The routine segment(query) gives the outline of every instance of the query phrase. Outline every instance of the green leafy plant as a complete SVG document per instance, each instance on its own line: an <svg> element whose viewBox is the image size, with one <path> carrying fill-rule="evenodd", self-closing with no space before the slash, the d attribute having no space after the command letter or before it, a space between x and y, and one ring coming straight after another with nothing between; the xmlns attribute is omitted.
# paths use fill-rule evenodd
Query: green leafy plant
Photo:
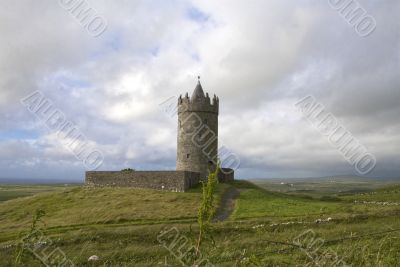
<svg viewBox="0 0 400 267"><path fill-rule="evenodd" d="M44 222L40 219L45 215L45 211L41 209L37 209L34 215L33 216L31 225L28 234L24 235L24 240L30 240L33 238L37 237L38 233L38 223L40 222ZM17 246L16 254L15 259L12 267L16 267L21 266L22 256L24 252L26 244L21 240L23 235L22 231L19 236L19 240L20 240Z"/></svg>
<svg viewBox="0 0 400 267"><path fill-rule="evenodd" d="M206 182L202 182L202 197L201 204L199 209L198 214L199 234L197 240L196 252L196 256L198 255L201 243L204 238L207 234L209 230L212 219L215 213L214 200L214 195L218 182L218 174L220 167L219 163L214 172L210 172Z"/></svg>

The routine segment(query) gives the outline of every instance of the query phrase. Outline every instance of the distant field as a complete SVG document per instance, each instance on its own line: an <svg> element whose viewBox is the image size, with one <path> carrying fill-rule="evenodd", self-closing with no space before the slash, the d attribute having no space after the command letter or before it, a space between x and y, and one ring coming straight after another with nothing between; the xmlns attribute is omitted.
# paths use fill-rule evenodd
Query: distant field
<svg viewBox="0 0 400 267"><path fill-rule="evenodd" d="M234 188L240 191L240 195L236 200L234 210L227 221L214 223L212 230L213 242L206 240L201 248L201 253L216 266L317 266L333 266L334 256L351 266L399 266L400 258L400 204L400 186L391 185L362 187L362 191L327 193L331 190L306 194L295 192L284 193L269 187L264 184L262 188L252 183L244 181L237 181L232 184L220 184L216 197L216 205L224 193ZM14 257L15 245L19 232L28 229L33 211L39 207L45 210L45 234L53 240L53 247L58 247L78 266L182 266L176 258L156 240L161 230L174 227L193 244L198 231L196 219L200 196L200 187L187 193L174 193L140 189L120 188L109 188L87 189L79 187L50 192L44 192L31 196L11 200L0 203L0 266L10 266ZM310 257L310 252L295 245L294 240L305 233L311 233L322 243L316 254L319 258ZM25 252L23 260L27 266L41 266L37 259ZM99 255L100 261L94 264L88 264L87 260L90 255Z"/></svg>
<svg viewBox="0 0 400 267"><path fill-rule="evenodd" d="M317 196L321 196L325 195L332 196L349 193L351 194L372 191L387 186L395 184L400 184L400 180L369 179L358 177L350 177L342 176L340 177L335 177L296 179L264 179L250 180L255 184L270 191L280 192L290 194Z"/></svg>
<svg viewBox="0 0 400 267"><path fill-rule="evenodd" d="M11 199L23 197L30 196L40 193L58 191L63 190L75 185L57 185L59 184L51 185L16 185L4 184L0 184L0 202L2 201L6 201Z"/></svg>

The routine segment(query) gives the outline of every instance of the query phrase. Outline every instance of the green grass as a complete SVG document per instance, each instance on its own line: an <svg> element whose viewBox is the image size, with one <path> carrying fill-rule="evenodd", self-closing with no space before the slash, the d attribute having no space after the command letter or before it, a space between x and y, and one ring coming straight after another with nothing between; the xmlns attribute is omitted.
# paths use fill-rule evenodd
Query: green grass
<svg viewBox="0 0 400 267"><path fill-rule="evenodd" d="M22 197L31 196L40 193L47 192L51 192L64 190L71 186L59 185L1 185L0 183L0 202L9 200Z"/></svg>
<svg viewBox="0 0 400 267"><path fill-rule="evenodd" d="M400 203L400 185L393 185L395 186L381 188L375 191L362 193L346 195L342 196L341 198L348 201L352 201L356 200L361 201L368 201L389 202L393 202Z"/></svg>
<svg viewBox="0 0 400 267"><path fill-rule="evenodd" d="M309 200L302 198L284 195L279 193L269 192L259 188L252 189L247 189L242 191L234 213L234 218L238 219L256 217L300 217L312 215L322 215L334 212L338 209L339 205L336 203Z"/></svg>
<svg viewBox="0 0 400 267"><path fill-rule="evenodd" d="M241 186L241 194L236 204L236 208L233 214L233 219L241 219L259 217L263 217L268 218L273 221L286 221L290 219L295 220L314 220L318 218L325 219L329 217L339 219L351 216L361 215L368 216L380 216L388 212L397 212L398 208L391 206L380 206L372 205L354 204L354 200L362 200L365 195L355 194L351 197L347 196L343 197L331 198L327 201L323 201L318 198L310 198L297 195L289 195L281 193L268 191L263 188L254 185L245 187ZM396 200L400 201L400 194L395 195L390 195L392 200ZM382 199L382 190L379 194L372 194L375 198Z"/></svg>
<svg viewBox="0 0 400 267"><path fill-rule="evenodd" d="M352 194L366 192L370 192L389 185L392 186L393 183L399 179L392 181L377 179L369 179L358 177L327 177L323 178L315 178L293 179L272 179L252 180L253 183L270 191L279 192L296 195L306 195L318 198L324 196L324 195L329 196L347 193Z"/></svg>
<svg viewBox="0 0 400 267"><path fill-rule="evenodd" d="M372 194L346 193L325 201L320 200L320 195L303 196L273 192L244 181L238 181L233 184L220 184L216 196L217 203L223 193L233 185L242 192L237 200L233 214L227 221L213 224L212 235L214 242L206 239L201 248L201 253L217 266L255 266L256 261L264 266L315 266L315 261L311 260L304 251L294 245L293 240L305 231L312 230L323 242L318 255L333 251L350 266L396 266L400 260L400 206L387 206L356 204L353 200L375 199L396 202L400 202L399 191L400 187L392 186L376 190ZM170 193L151 190L124 188L104 188L88 189L77 187L53 192L41 193L0 203L0 266L10 266L16 247L2 248L5 244L14 244L20 230L26 230L35 209L42 208L47 212L43 219L46 223L45 235L53 241L52 248L59 247L78 266L166 266L180 266L178 261L157 240L157 236L163 229L174 227L193 244L198 232L196 218L200 197L200 187L185 193ZM41 266L37 259L27 252L22 259L26 266ZM100 261L95 264L90 264L86 261L90 255L99 255ZM316 218L332 218L330 222L315 223Z"/></svg>
<svg viewBox="0 0 400 267"><path fill-rule="evenodd" d="M29 225L32 215L36 209L41 209L46 211L46 223L48 229L57 228L61 229L75 226L81 227L85 225L102 224L120 224L125 223L146 224L162 222L172 220L196 220L198 205L200 197L200 187L184 193L164 192L154 190L126 188L93 188L77 187L59 192L43 193L28 197L20 198L0 203L0 234L4 234L16 233ZM221 192L227 188L227 185L220 185L218 192ZM217 203L219 199L217 196Z"/></svg>

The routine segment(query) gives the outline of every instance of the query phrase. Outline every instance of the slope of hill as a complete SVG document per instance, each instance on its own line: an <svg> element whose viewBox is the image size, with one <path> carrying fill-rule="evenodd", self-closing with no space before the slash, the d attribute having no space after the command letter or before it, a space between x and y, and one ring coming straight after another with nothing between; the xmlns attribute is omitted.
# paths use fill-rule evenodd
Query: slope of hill
<svg viewBox="0 0 400 267"><path fill-rule="evenodd" d="M161 222L173 220L187 220L194 221L197 215L198 205L200 197L200 187L185 193L163 192L154 190L127 188L94 188L76 187L66 189L61 192L44 193L26 197L11 200L0 203L0 233L4 237L6 232L16 232L29 226L32 214L38 209L43 209L46 213L46 223L48 229L77 226L81 227L85 225L102 224L118 224L122 223L139 224L143 224ZM223 192L227 187L227 185L221 184L218 192Z"/></svg>
<svg viewBox="0 0 400 267"><path fill-rule="evenodd" d="M67 188L69 186L67 185L38 185L22 184L16 185L4 184L0 184L0 202L5 201L12 199L21 197L30 196L40 193L47 192L61 191Z"/></svg>
<svg viewBox="0 0 400 267"><path fill-rule="evenodd" d="M295 195L269 191L245 181L237 181L232 184L220 184L217 196L217 203L221 198L222 194L233 188L241 193L236 199L233 213L226 221L214 223L211 232L201 247L201 254L216 266L309 266L326 263L333 265L335 258L353 266L396 266L400 258L400 206L373 204L369 200L373 198L400 204L399 188L391 186L380 190L372 191L367 195L359 193L339 195L335 198L323 200L307 196ZM77 187L60 192L44 193L33 196L6 201L0 204L0 266L10 266L15 256L15 244L18 240L18 233L29 228L32 213L37 207L46 210L44 235L52 241L51 248L60 248L76 266L181 266L179 255L185 258L184 249L172 251L171 246L167 247L157 238L164 230L175 229L178 236L187 242L182 247L189 247L195 244L198 231L196 220L197 210L201 194L199 188L187 193L172 193L149 190L121 188L104 188L88 189ZM41 266L40 261L29 253L24 253L23 262L28 266ZM319 248L311 248L304 237L311 234L311 241L319 240ZM90 255L99 255L100 261L89 264L87 260ZM367 202L363 202L366 196L370 197Z"/></svg>

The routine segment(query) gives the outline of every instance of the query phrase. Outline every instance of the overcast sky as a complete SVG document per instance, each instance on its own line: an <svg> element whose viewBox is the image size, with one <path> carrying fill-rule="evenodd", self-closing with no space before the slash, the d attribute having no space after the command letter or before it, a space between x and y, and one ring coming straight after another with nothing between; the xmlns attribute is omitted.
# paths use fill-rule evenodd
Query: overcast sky
<svg viewBox="0 0 400 267"><path fill-rule="evenodd" d="M0 10L0 178L38 178L83 180L85 167L64 144L61 139L19 101L34 91L41 91L104 155L104 161L98 170L119 170L127 167L143 170L175 169L177 118L165 112L159 103L193 90L200 74L204 90L220 97L219 142L240 156L241 166L236 172L236 178L300 177L357 174L354 168L304 116L294 104L307 95L312 95L376 157L376 168L368 175L378 177L400 177L400 0L357 1L376 21L376 29L367 36L362 36L325 0L234 1L230 0L172 1L87 1L107 22L107 29L97 37L92 36L72 13L61 6L59 1L3 1Z"/></svg>

